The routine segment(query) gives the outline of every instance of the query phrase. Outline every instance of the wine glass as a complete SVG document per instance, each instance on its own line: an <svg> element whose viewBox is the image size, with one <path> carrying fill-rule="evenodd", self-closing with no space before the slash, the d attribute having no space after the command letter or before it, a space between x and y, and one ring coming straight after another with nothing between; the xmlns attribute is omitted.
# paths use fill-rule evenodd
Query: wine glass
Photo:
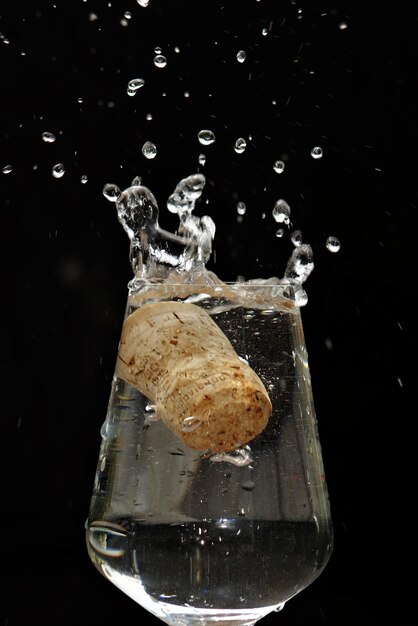
<svg viewBox="0 0 418 626"><path fill-rule="evenodd" d="M134 290L128 297L125 321L138 311L151 304L181 307L198 307L202 314L210 317L230 343L240 364L256 373L271 402L271 415L262 431L233 449L194 449L193 436L206 427L202 421L184 411L180 432L170 427L170 415L159 416L154 401L121 377L120 362L114 377L107 416L101 431L102 441L87 527L88 554L99 571L123 592L168 625L189 625L223 621L229 625L251 624L275 610L314 581L325 567L332 549L332 529L300 312L291 296L292 286L284 281L253 281L228 285L169 284L157 280ZM167 342L167 350L174 348L173 372L176 368L176 344ZM155 327L150 337L161 337L165 330ZM209 367L217 367L218 359L212 352Z"/></svg>

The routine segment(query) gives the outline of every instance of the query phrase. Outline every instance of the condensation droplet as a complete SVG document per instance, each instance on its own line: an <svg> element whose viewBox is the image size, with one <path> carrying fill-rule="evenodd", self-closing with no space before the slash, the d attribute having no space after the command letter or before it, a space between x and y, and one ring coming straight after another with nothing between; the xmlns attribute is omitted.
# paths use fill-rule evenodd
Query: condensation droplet
<svg viewBox="0 0 418 626"><path fill-rule="evenodd" d="M142 147L142 154L148 159L153 159L156 157L157 153L157 149L155 144L150 141L146 141Z"/></svg>
<svg viewBox="0 0 418 626"><path fill-rule="evenodd" d="M116 202L121 193L120 189L117 185L113 184L105 184L102 192L105 198L110 201L112 202Z"/></svg>
<svg viewBox="0 0 418 626"><path fill-rule="evenodd" d="M159 68L163 68L167 65L167 61L166 57L161 54L157 54L154 58L154 65Z"/></svg>
<svg viewBox="0 0 418 626"><path fill-rule="evenodd" d="M10 164L6 164L2 169L2 173L4 174L8 174L12 172L13 168L14 167Z"/></svg>
<svg viewBox="0 0 418 626"><path fill-rule="evenodd" d="M291 241L296 248L302 244L302 233L300 230L296 230L292 232L290 236Z"/></svg>
<svg viewBox="0 0 418 626"><path fill-rule="evenodd" d="M273 166L274 171L278 174L284 173L283 172L285 168L285 164L284 161L280 160L276 160Z"/></svg>
<svg viewBox="0 0 418 626"><path fill-rule="evenodd" d="M56 136L52 133L47 131L42 133L42 138L45 143L54 143L56 139Z"/></svg>
<svg viewBox="0 0 418 626"><path fill-rule="evenodd" d="M272 214L275 221L279 223L283 223L287 225L290 223L290 208L287 202L283 199L279 199L275 204L273 208Z"/></svg>
<svg viewBox="0 0 418 626"><path fill-rule="evenodd" d="M199 142L203 145L209 145L215 142L215 136L213 132L209 130L200 130L198 134L198 138Z"/></svg>
<svg viewBox="0 0 418 626"><path fill-rule="evenodd" d="M52 174L54 178L62 178L65 173L65 167L63 163L58 163L54 165L52 169Z"/></svg>
<svg viewBox="0 0 418 626"><path fill-rule="evenodd" d="M317 159L318 159L322 158L323 154L323 151L321 147L317 146L316 146L312 148L311 153L312 158Z"/></svg>
<svg viewBox="0 0 418 626"><path fill-rule="evenodd" d="M237 203L237 213L240 215L244 215L246 212L246 204L243 202L241 201Z"/></svg>
<svg viewBox="0 0 418 626"><path fill-rule="evenodd" d="M339 251L341 247L341 246L340 242L338 238L334 236L329 236L326 241L326 246L329 251L334 252L334 253Z"/></svg>
<svg viewBox="0 0 418 626"><path fill-rule="evenodd" d="M184 418L181 425L181 430L184 432L192 432L196 430L202 424L201 420L194 416L191 416Z"/></svg>
<svg viewBox="0 0 418 626"><path fill-rule="evenodd" d="M246 54L244 50L240 50L237 54L236 56L237 60L239 63L243 63L246 59Z"/></svg>
<svg viewBox="0 0 418 626"><path fill-rule="evenodd" d="M82 184L86 184L88 182L88 178L87 175L82 175L81 178L81 182Z"/></svg>
<svg viewBox="0 0 418 626"><path fill-rule="evenodd" d="M243 153L245 150L247 146L246 140L243 138L238 138L235 143L234 148L235 152L239 154Z"/></svg>
<svg viewBox="0 0 418 626"><path fill-rule="evenodd" d="M198 161L200 165L204 166L206 162L206 157L203 153L199 154Z"/></svg>

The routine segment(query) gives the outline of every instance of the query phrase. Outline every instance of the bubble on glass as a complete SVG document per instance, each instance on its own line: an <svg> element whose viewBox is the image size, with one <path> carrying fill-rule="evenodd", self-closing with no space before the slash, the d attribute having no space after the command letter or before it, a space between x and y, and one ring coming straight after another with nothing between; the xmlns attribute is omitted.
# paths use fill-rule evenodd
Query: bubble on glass
<svg viewBox="0 0 418 626"><path fill-rule="evenodd" d="M53 143L56 141L56 137L53 133L45 131L45 132L42 133L42 138L45 143Z"/></svg>
<svg viewBox="0 0 418 626"><path fill-rule="evenodd" d="M117 185L113 184L105 184L102 191L103 194L106 199L112 202L116 202L121 193L120 189Z"/></svg>
<svg viewBox="0 0 418 626"><path fill-rule="evenodd" d="M237 60L239 63L243 63L246 59L246 52L243 50L239 50L236 56Z"/></svg>
<svg viewBox="0 0 418 626"><path fill-rule="evenodd" d="M296 230L292 232L290 236L291 241L296 248L302 244L302 234L301 230Z"/></svg>
<svg viewBox="0 0 418 626"><path fill-rule="evenodd" d="M323 154L323 151L321 147L317 146L316 146L311 149L311 155L313 159L318 159L322 158Z"/></svg>
<svg viewBox="0 0 418 626"><path fill-rule="evenodd" d="M193 432L198 428L201 426L202 422L201 420L194 416L190 416L185 418L184 418L181 425L181 430L184 432Z"/></svg>
<svg viewBox="0 0 418 626"><path fill-rule="evenodd" d="M278 174L284 173L283 172L285 168L285 164L284 161L280 160L276 160L273 166L274 171Z"/></svg>
<svg viewBox="0 0 418 626"><path fill-rule="evenodd" d="M153 159L155 158L157 154L157 150L156 146L153 142L149 141L147 141L143 144L142 149L142 153L145 158L149 159Z"/></svg>
<svg viewBox="0 0 418 626"><path fill-rule="evenodd" d="M334 236L329 236L326 241L326 246L329 251L335 253L339 251L341 247L341 244L338 238Z"/></svg>
<svg viewBox="0 0 418 626"><path fill-rule="evenodd" d="M283 199L279 199L275 204L273 208L272 214L275 221L279 223L283 223L287 225L290 223L290 207L287 202Z"/></svg>
<svg viewBox="0 0 418 626"><path fill-rule="evenodd" d="M134 96L140 88L144 86L145 82L142 78L137 78L135 79L131 79L128 84L127 89L127 94L130 96Z"/></svg>
<svg viewBox="0 0 418 626"><path fill-rule="evenodd" d="M200 130L198 134L198 139L201 145L209 145L214 143L215 141L215 137L214 133L210 130Z"/></svg>
<svg viewBox="0 0 418 626"><path fill-rule="evenodd" d="M245 150L247 146L246 140L243 138L238 138L235 143L234 148L235 152L239 154L243 153Z"/></svg>
<svg viewBox="0 0 418 626"><path fill-rule="evenodd" d="M80 180L82 184L86 184L88 182L88 178L87 175L82 175Z"/></svg>
<svg viewBox="0 0 418 626"><path fill-rule="evenodd" d="M165 56L161 54L157 54L154 58L154 65L159 68L163 68L166 67L167 64L167 60Z"/></svg>
<svg viewBox="0 0 418 626"><path fill-rule="evenodd" d="M243 201L239 201L237 204L237 211L238 215L244 215L246 212L246 205Z"/></svg>
<svg viewBox="0 0 418 626"><path fill-rule="evenodd" d="M6 164L2 169L2 173L5 174L10 174L13 170L13 166L10 164Z"/></svg>
<svg viewBox="0 0 418 626"><path fill-rule="evenodd" d="M202 152L200 155L199 153L198 161L200 165L204 166L206 162L206 154L205 156Z"/></svg>
<svg viewBox="0 0 418 626"><path fill-rule="evenodd" d="M58 179L63 177L65 173L65 167L63 163L56 163L52 168L52 173L53 177Z"/></svg>

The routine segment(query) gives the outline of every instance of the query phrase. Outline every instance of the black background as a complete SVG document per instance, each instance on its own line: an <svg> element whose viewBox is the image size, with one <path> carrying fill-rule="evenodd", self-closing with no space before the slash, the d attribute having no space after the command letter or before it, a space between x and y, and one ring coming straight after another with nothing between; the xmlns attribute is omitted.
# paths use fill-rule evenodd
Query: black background
<svg viewBox="0 0 418 626"><path fill-rule="evenodd" d="M264 624L412 624L416 618L413 580L416 575L415 485L416 463L415 339L413 313L416 269L417 67L418 8L415 2L279 2L275 0L151 1L146 9L134 1L35 1L25 5L9 1L0 3L0 115L1 166L13 165L10 174L0 174L2 214L2 276L3 347L1 535L3 574L0 620L3 625L136 625L147 618L147 613L100 576L89 561L84 544L84 530L121 325L130 273L127 238L117 220L115 209L102 195L103 184L112 181L124 189L137 174L158 198L161 225L174 231L176 224L164 203L180 179L198 170L198 155L205 152L207 184L197 214L209 213L216 222L216 261L209 266L225 279L281 276L292 247L288 234L278 240L271 210L277 198L284 197L292 207L292 222L314 249L315 269L307 284L309 299L303 317L335 532L335 549L329 565L318 580ZM216 133L216 143L206 148L198 143L197 132L205 127ZM149 139L157 145L158 155L152 162L142 157L141 146ZM141 76L146 83L134 98L126 95L128 81ZM324 247L329 234L339 237L342 249L334 255ZM160 46L168 61L162 70L153 65L154 47ZM232 146L240 135L249 143L244 154L236 155ZM62 161L66 175L55 180L50 168ZM272 166L276 159L286 160L285 173L277 175ZM237 221L237 200L248 205L241 224ZM314 145L323 147L323 159L313 160L309 152ZM56 134L56 142L46 145L41 136L44 130ZM236 52L246 50L246 62L237 63ZM123 25L125 10L133 14Z"/></svg>

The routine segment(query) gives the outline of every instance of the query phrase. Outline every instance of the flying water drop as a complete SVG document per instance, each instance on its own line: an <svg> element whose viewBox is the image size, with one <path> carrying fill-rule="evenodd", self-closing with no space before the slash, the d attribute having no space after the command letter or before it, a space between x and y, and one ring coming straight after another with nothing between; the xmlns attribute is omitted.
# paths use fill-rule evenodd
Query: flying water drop
<svg viewBox="0 0 418 626"><path fill-rule="evenodd" d="M238 138L235 143L234 148L235 152L239 154L243 153L245 150L247 146L246 140L243 138Z"/></svg>
<svg viewBox="0 0 418 626"><path fill-rule="evenodd" d="M237 213L240 215L244 215L246 212L246 204L243 202L241 201L237 203Z"/></svg>
<svg viewBox="0 0 418 626"><path fill-rule="evenodd" d="M198 138L199 142L203 145L209 145L214 143L215 141L215 136L213 132L209 130L201 130L198 134Z"/></svg>
<svg viewBox="0 0 418 626"><path fill-rule="evenodd" d="M53 177L58 179L63 177L65 173L65 167L63 163L58 163L54 165L52 169L52 173Z"/></svg>
<svg viewBox="0 0 418 626"><path fill-rule="evenodd" d="M167 61L166 57L161 54L157 54L154 58L154 65L159 68L163 68L166 67L167 63Z"/></svg>
<svg viewBox="0 0 418 626"><path fill-rule="evenodd" d="M81 182L82 184L86 184L88 182L88 178L87 175L82 175L81 178Z"/></svg>
<svg viewBox="0 0 418 626"><path fill-rule="evenodd" d="M275 221L279 223L283 223L287 225L290 223L290 207L287 202L283 199L279 199L275 204L273 208L272 214Z"/></svg>
<svg viewBox="0 0 418 626"><path fill-rule="evenodd" d="M131 96L132 96L136 95L137 91L145 84L145 81L141 78L137 78L129 81L127 88L127 94Z"/></svg>
<svg viewBox="0 0 418 626"><path fill-rule="evenodd" d="M285 164L284 161L280 160L276 160L273 166L274 171L278 174L284 173L283 172L285 168Z"/></svg>
<svg viewBox="0 0 418 626"><path fill-rule="evenodd" d="M106 199L112 202L116 202L121 193L120 189L117 185L113 184L105 184L104 188L103 189L103 194Z"/></svg>
<svg viewBox="0 0 418 626"><path fill-rule="evenodd" d="M156 157L157 153L157 149L155 144L150 141L148 141L143 144L142 149L142 153L145 158L149 159L153 159Z"/></svg>
<svg viewBox="0 0 418 626"><path fill-rule="evenodd" d="M149 4L149 0L137 0L138 4L143 7L147 7Z"/></svg>
<svg viewBox="0 0 418 626"><path fill-rule="evenodd" d="M42 138L45 143L54 143L56 139L56 136L52 133L47 131L42 133Z"/></svg>
<svg viewBox="0 0 418 626"><path fill-rule="evenodd" d="M201 153L198 158L198 161L200 165L204 166L206 162L206 157L205 155Z"/></svg>
<svg viewBox="0 0 418 626"><path fill-rule="evenodd" d="M338 238L334 236L329 236L326 241L326 246L329 251L334 252L334 253L339 251L341 247L341 246L340 242Z"/></svg>
<svg viewBox="0 0 418 626"><path fill-rule="evenodd" d="M246 54L244 50L240 50L237 54L236 56L237 60L239 63L243 63L246 59Z"/></svg>
<svg viewBox="0 0 418 626"><path fill-rule="evenodd" d="M276 237L280 238L283 237L284 233L284 229L282 228L281 228L276 231Z"/></svg>
<svg viewBox="0 0 418 626"><path fill-rule="evenodd" d="M318 159L322 158L323 154L323 151L321 147L317 146L314 146L311 151L311 155L313 159Z"/></svg>
<svg viewBox="0 0 418 626"><path fill-rule="evenodd" d="M300 230L296 230L292 232L290 237L291 241L296 248L302 244L302 233Z"/></svg>
<svg viewBox="0 0 418 626"><path fill-rule="evenodd" d="M14 167L10 164L6 164L2 169L2 173L4 174L8 174L12 172L13 168Z"/></svg>
<svg viewBox="0 0 418 626"><path fill-rule="evenodd" d="M312 271L314 266L313 259L313 254L311 246L307 244L301 244L295 248L287 264L285 272L285 278L290 279L295 282L301 284L306 281Z"/></svg>

